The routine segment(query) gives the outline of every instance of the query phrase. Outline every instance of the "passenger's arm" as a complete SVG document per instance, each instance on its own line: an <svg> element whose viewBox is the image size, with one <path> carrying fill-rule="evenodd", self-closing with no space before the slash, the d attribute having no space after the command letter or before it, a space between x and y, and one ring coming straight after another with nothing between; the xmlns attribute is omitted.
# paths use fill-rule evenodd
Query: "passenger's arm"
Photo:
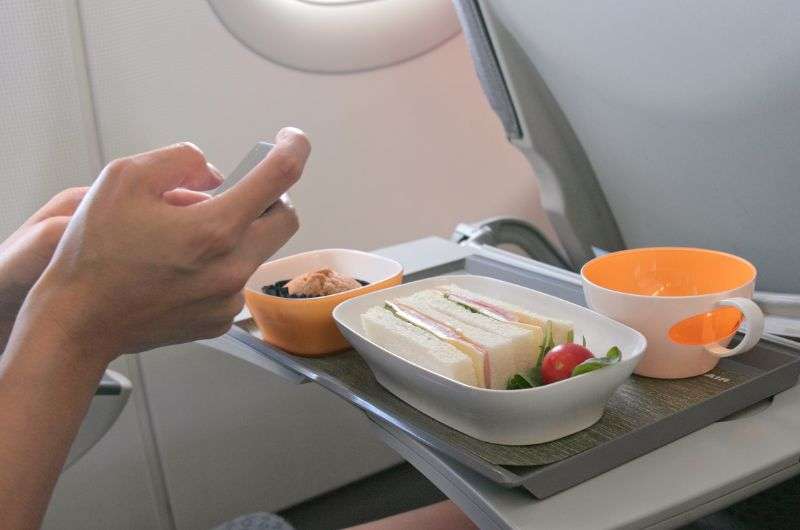
<svg viewBox="0 0 800 530"><path fill-rule="evenodd" d="M40 524L53 488L81 422L105 368L105 357L94 352L90 341L78 342L63 335L47 316L47 309L36 303L21 315L11 342L1 360L0 393L0 528L19 529L37 528ZM53 311L69 309L53 307Z"/></svg>
<svg viewBox="0 0 800 530"><path fill-rule="evenodd" d="M14 324L18 312L26 296L49 262L58 243L70 219L89 188L70 188L59 193L51 199L0 245L0 353L4 349Z"/></svg>
<svg viewBox="0 0 800 530"><path fill-rule="evenodd" d="M451 501L444 501L432 505L392 516L380 520L349 528L352 530L402 530L406 529L443 530L464 530L477 529L477 526Z"/></svg>
<svg viewBox="0 0 800 530"><path fill-rule="evenodd" d="M31 529L39 527L53 488L103 370L115 357L164 345L217 336L227 331L244 304L241 291L246 280L259 264L282 246L297 229L297 219L292 209L278 198L299 178L310 149L306 138L296 130L283 130L277 137L276 146L264 161L234 187L213 199L198 191L218 186L218 175L195 146L181 144L113 162L106 167L79 206L50 263L24 302L5 352L0 359L0 528ZM263 216L266 205L274 203Z"/></svg>

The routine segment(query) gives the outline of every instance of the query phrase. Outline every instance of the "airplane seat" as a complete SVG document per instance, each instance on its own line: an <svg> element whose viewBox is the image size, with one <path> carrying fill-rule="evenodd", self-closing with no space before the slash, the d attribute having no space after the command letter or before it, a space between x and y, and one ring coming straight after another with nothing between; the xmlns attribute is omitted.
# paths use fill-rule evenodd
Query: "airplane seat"
<svg viewBox="0 0 800 530"><path fill-rule="evenodd" d="M694 246L716 248L745 257L759 268L758 288L783 295L760 294L789 314L800 316L800 279L794 262L800 254L800 238L795 234L800 223L800 149L800 68L796 60L800 39L800 5L786 0L772 0L755 5L744 0L704 3L611 1L577 2L492 0L454 0L484 90L505 128L508 139L526 155L540 180L542 200L562 245L570 269L576 270L599 252L639 246ZM537 242L542 236L532 231L527 238ZM485 224L470 227L477 233ZM546 252L544 261L554 263Z"/></svg>

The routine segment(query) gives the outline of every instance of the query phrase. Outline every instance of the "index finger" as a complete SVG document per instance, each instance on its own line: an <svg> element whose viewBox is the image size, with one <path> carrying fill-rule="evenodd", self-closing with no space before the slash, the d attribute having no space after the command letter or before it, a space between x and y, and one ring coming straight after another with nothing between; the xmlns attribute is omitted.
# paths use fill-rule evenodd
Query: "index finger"
<svg viewBox="0 0 800 530"><path fill-rule="evenodd" d="M207 161L203 151L192 142L181 142L175 144L135 155L130 159L139 163L141 170L137 175L137 180L144 184L155 193L159 195L179 187L200 191L212 189L220 185L222 179L217 169Z"/></svg>
<svg viewBox="0 0 800 530"><path fill-rule="evenodd" d="M285 128L278 133L274 147L261 162L235 185L212 199L203 203L203 207L213 208L229 219L235 219L240 225L247 226L259 217L293 185L299 180L310 152L310 144L303 132L294 128Z"/></svg>

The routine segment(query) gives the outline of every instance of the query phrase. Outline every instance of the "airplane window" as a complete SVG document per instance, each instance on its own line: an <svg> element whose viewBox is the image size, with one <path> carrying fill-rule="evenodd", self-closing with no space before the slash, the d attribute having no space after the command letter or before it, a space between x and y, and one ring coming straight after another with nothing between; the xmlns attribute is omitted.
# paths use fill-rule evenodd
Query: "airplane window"
<svg viewBox="0 0 800 530"><path fill-rule="evenodd" d="M316 4L320 4L324 5L329 4L346 4L361 3L371 1L376 1L374 0L299 0L307 3Z"/></svg>
<svg viewBox="0 0 800 530"><path fill-rule="evenodd" d="M336 73L365 71L392 65L428 52L457 34L460 28L450 0L239 0L235 2L223 0L207 0L213 11L228 31L244 45L268 60L297 70L325 73Z"/></svg>

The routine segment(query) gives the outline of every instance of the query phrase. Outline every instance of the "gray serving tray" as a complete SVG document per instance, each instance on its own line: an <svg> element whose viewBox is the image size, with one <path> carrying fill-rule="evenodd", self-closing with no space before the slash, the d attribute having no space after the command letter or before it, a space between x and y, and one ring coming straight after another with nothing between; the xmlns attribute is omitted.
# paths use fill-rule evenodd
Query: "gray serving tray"
<svg viewBox="0 0 800 530"><path fill-rule="evenodd" d="M800 344L774 337L765 337L756 348L745 354L722 360L711 374L682 380L659 380L633 376L620 387L611 399L604 415L598 423L576 434L549 443L526 446L507 446L482 442L457 431L425 415L399 399L379 385L366 364L353 349L320 359L294 356L261 341L252 321L245 321L232 328L230 335L270 359L311 379L379 419L471 468L499 484L510 487L522 486L538 498L544 498L589 479L793 386L800 375ZM462 263L468 273L489 276L519 284L581 304L585 303L579 286L541 274L521 269L481 257L472 256Z"/></svg>

